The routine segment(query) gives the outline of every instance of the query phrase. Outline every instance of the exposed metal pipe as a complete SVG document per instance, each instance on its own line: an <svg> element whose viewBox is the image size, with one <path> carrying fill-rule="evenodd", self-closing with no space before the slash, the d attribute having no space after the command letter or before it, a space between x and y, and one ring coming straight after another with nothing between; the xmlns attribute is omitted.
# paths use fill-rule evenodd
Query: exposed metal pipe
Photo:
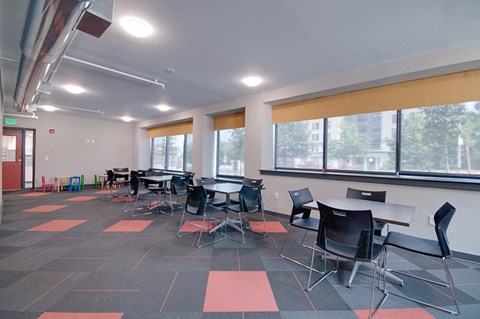
<svg viewBox="0 0 480 319"><path fill-rule="evenodd" d="M30 0L27 11L21 44L22 53L14 95L15 107L19 112L25 111L34 111L42 93L49 94L51 90L50 82L57 69L66 51L77 33L77 29L99 38L109 26L112 20L114 0Z"/></svg>
<svg viewBox="0 0 480 319"><path fill-rule="evenodd" d="M69 60L73 61L93 67L97 68L114 73L128 77L135 79L153 84L160 86L161 86L163 90L166 86L162 83L161 83L156 79L150 79L142 77L128 73L108 67L97 64L83 60L65 55L63 58L67 60Z"/></svg>
<svg viewBox="0 0 480 319"><path fill-rule="evenodd" d="M40 96L37 91L39 86L48 72L51 63L58 59L63 50L69 43L72 39L71 32L79 22L84 13L86 8L91 4L91 1L68 0L31 0L28 7L21 44L22 52L14 97L15 103L15 108L20 112L24 111L27 104L36 104Z"/></svg>

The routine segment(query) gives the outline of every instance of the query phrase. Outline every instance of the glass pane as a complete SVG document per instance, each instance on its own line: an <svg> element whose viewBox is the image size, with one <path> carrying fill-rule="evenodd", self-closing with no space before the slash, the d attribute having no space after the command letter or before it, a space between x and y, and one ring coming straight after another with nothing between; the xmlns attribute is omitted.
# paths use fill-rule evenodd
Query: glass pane
<svg viewBox="0 0 480 319"><path fill-rule="evenodd" d="M192 152L193 142L193 138L192 134L188 134L187 136L186 134L186 154L185 159L186 165L185 170L188 171L192 171L192 157L193 159Z"/></svg>
<svg viewBox="0 0 480 319"><path fill-rule="evenodd" d="M16 162L16 136L2 136L2 162Z"/></svg>
<svg viewBox="0 0 480 319"><path fill-rule="evenodd" d="M25 188L33 187L33 150L34 132L32 131L27 130L25 136Z"/></svg>
<svg viewBox="0 0 480 319"><path fill-rule="evenodd" d="M152 165L151 163L152 168L164 169L166 167L165 162L166 139L166 137L156 137L158 138L153 138L152 147Z"/></svg>
<svg viewBox="0 0 480 319"><path fill-rule="evenodd" d="M381 112L331 118L328 119L327 169L333 169L359 171L394 172L395 168L396 122L391 121L396 111L389 111L385 112Z"/></svg>
<svg viewBox="0 0 480 319"><path fill-rule="evenodd" d="M244 128L238 128L236 129L220 130L218 134L219 142L218 156L217 171L218 175L244 176Z"/></svg>
<svg viewBox="0 0 480 319"><path fill-rule="evenodd" d="M480 174L480 101L470 102L404 110L402 112L401 151L401 171L419 172L439 174L460 174L465 175Z"/></svg>
<svg viewBox="0 0 480 319"><path fill-rule="evenodd" d="M323 119L312 120L284 123L277 124L276 149L276 167L283 168L298 168L319 169L323 169Z"/></svg>
<svg viewBox="0 0 480 319"><path fill-rule="evenodd" d="M167 165L167 170L183 171L183 164L184 142L184 135L178 135L174 136L169 136L167 139L168 156Z"/></svg>

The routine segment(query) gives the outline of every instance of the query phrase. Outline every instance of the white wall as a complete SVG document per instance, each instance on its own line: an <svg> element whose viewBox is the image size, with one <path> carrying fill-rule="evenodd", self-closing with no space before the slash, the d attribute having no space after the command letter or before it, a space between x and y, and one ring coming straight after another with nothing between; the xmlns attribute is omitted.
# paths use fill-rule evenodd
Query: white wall
<svg viewBox="0 0 480 319"><path fill-rule="evenodd" d="M413 57L402 60L315 80L285 88L205 107L197 110L184 112L139 123L135 129L143 133L145 128L193 118L194 122L193 138L194 170L198 176L211 176L213 156L211 144L214 138L214 134L207 118L212 115L232 110L245 109L246 115L245 134L245 176L264 179L265 190L263 194L265 209L289 215L292 205L287 190L309 187L314 197L329 196L345 196L347 186L373 190L387 190L387 202L411 205L416 206L416 212L410 227L390 227L393 229L429 238L434 238L434 228L428 225L428 216L433 214L447 200L458 209L451 223L448 235L453 249L465 253L480 255L480 232L475 230L480 222L480 212L478 208L479 196L478 192L431 188L348 182L314 179L260 175L259 169L273 169L273 130L271 122L271 104L288 101L303 99L396 82L466 70L480 68L480 62L478 58L479 46L473 47L460 48ZM142 152L138 157L138 162L151 155ZM145 138L137 138L134 144L145 144ZM279 193L279 200L274 199L274 193Z"/></svg>
<svg viewBox="0 0 480 319"><path fill-rule="evenodd" d="M85 175L85 184L94 184L94 175L104 174L106 169L110 169L114 167L124 167L133 168L133 124L80 117L61 115L56 113L38 112L38 119L17 118L17 127L36 129L35 187L41 187L41 176L45 176L48 183L53 183L55 175L70 174ZM54 134L49 133L50 129L56 130Z"/></svg>

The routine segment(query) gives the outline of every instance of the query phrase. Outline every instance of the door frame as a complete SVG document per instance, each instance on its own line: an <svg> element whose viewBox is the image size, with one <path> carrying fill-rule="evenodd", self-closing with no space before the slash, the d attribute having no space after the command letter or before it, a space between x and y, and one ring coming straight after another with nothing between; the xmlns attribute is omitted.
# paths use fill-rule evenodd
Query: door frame
<svg viewBox="0 0 480 319"><path fill-rule="evenodd" d="M36 129L32 128L13 127L7 126L3 126L2 133L3 137L3 130L14 130L21 131L22 135L21 142L22 153L21 184L21 190L25 189L25 163L26 154L25 156L26 146L26 131L33 131L32 160L32 185L31 190L35 189L35 165L36 151L35 153L36 145Z"/></svg>

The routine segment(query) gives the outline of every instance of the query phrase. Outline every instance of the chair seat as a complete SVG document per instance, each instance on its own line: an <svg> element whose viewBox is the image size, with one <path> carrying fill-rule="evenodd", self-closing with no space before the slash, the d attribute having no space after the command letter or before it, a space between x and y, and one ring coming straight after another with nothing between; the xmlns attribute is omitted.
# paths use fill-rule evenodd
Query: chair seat
<svg viewBox="0 0 480 319"><path fill-rule="evenodd" d="M307 218L298 218L292 221L291 225L304 229L314 231L316 232L318 230L319 226L319 220L318 218L313 218L311 217Z"/></svg>
<svg viewBox="0 0 480 319"><path fill-rule="evenodd" d="M219 198L208 198L207 201L208 204L215 206L225 206L227 201Z"/></svg>
<svg viewBox="0 0 480 319"><path fill-rule="evenodd" d="M358 247L348 246L339 244L331 240L326 239L327 252L345 258L358 261L363 261L362 258L357 258L357 254L359 251ZM383 245L377 244L373 244L372 259L376 259L379 256L383 249ZM365 261L370 261L370 259L365 259Z"/></svg>
<svg viewBox="0 0 480 319"><path fill-rule="evenodd" d="M253 213L257 213L261 210L257 207L259 206L251 207L250 208L249 206L248 211L242 211L240 205L230 205L232 206L228 206L228 209L233 211L236 212L241 213L239 212L246 214Z"/></svg>
<svg viewBox="0 0 480 319"><path fill-rule="evenodd" d="M435 257L442 258L442 253L439 245L437 240L432 240L413 236L401 233L390 231L385 240L383 244L397 247L413 252L424 254Z"/></svg>

